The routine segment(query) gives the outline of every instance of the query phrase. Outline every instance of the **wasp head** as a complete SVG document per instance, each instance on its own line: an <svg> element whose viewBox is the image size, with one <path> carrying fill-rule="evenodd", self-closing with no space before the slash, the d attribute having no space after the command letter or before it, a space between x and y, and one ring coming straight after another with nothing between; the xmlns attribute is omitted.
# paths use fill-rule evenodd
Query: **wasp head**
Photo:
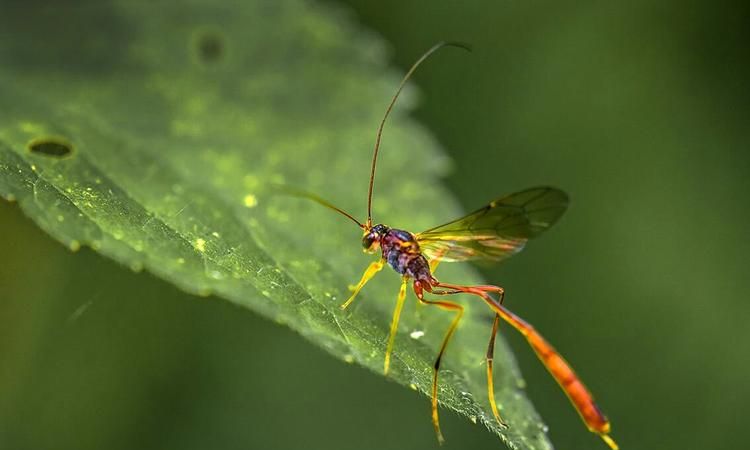
<svg viewBox="0 0 750 450"><path fill-rule="evenodd" d="M378 224L366 230L363 236L362 240L363 250L368 253L374 253L380 245L381 240L385 234L389 231L388 227L382 224Z"/></svg>

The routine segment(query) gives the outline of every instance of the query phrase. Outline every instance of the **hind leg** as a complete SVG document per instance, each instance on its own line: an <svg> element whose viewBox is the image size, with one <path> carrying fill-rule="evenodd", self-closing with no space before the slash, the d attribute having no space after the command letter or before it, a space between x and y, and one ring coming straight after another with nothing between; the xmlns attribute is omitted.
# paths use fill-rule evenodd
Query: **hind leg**
<svg viewBox="0 0 750 450"><path fill-rule="evenodd" d="M497 315L521 333L535 352L540 360L568 397L590 431L598 434L611 449L617 450L618 446L610 436L610 423L595 403L592 395L562 356L529 324L503 306L500 301L494 299L488 294L490 286L465 286L436 282L435 286L449 289L446 293L456 293L461 292L481 297Z"/></svg>

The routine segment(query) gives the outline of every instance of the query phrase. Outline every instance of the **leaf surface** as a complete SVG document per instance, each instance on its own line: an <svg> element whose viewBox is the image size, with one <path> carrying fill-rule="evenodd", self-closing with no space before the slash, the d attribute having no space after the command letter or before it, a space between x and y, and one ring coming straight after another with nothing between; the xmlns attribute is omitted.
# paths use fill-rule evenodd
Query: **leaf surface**
<svg viewBox="0 0 750 450"><path fill-rule="evenodd" d="M358 29L349 18L333 7L292 0L273 2L213 2L193 0L177 5L122 1L98 2L84 6L60 8L9 8L0 21L0 195L15 201L44 230L74 250L84 245L135 270L145 269L191 293L222 298L286 325L337 357L381 373L385 343L399 282L392 271L376 277L347 312L337 308L371 259L360 252L360 229L313 203L277 195L271 186L284 182L323 195L358 217L364 212L370 154L376 126L401 74L386 67L383 43ZM495 358L497 398L511 430L502 431L494 421L486 398L484 355L492 317L479 303L466 299L468 313L448 352L441 375L440 404L482 423L514 449L550 449L540 419L524 395L520 375L506 345L499 338ZM437 179L450 165L430 134L406 116L414 95L408 88L385 130L374 201L376 220L402 228L420 231L459 215L458 207ZM433 360L451 315L410 302L403 315L389 378L425 393L429 392ZM471 267L446 266L440 270L441 279L463 283L479 282ZM446 51L437 58L454 58Z"/></svg>

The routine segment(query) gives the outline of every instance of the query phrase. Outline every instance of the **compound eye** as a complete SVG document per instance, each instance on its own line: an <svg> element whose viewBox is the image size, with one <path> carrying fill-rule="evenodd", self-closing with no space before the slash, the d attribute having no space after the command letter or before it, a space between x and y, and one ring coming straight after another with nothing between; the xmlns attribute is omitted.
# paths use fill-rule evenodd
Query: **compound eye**
<svg viewBox="0 0 750 450"><path fill-rule="evenodd" d="M365 236L364 236L362 240L362 244L363 248L365 251L369 250L372 246L373 242L373 238L369 234Z"/></svg>

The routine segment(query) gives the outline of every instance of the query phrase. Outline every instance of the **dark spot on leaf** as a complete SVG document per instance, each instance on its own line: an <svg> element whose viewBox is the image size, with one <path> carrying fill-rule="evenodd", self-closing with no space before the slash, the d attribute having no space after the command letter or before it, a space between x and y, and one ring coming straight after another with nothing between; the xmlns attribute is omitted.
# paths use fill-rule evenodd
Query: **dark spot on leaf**
<svg viewBox="0 0 750 450"><path fill-rule="evenodd" d="M214 32L203 32L198 37L196 41L196 50L199 58L203 63L210 64L216 63L223 58L225 51L225 39L220 33Z"/></svg>
<svg viewBox="0 0 750 450"><path fill-rule="evenodd" d="M28 148L32 153L55 158L63 158L72 154L73 150L72 144L60 138L40 138L29 143Z"/></svg>

